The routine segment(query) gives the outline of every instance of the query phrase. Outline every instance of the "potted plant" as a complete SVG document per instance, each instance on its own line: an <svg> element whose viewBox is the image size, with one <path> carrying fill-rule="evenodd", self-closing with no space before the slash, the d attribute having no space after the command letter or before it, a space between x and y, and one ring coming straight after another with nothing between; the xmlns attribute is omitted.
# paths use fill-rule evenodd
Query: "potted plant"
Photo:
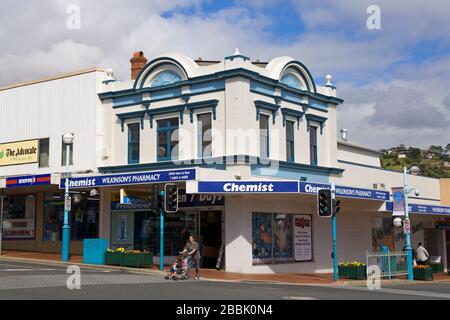
<svg viewBox="0 0 450 320"><path fill-rule="evenodd" d="M124 253L125 251L125 249L123 248L119 248L115 250L108 249L106 252L106 256L105 263L106 265L121 266L122 264L123 251Z"/></svg>
<svg viewBox="0 0 450 320"><path fill-rule="evenodd" d="M343 262L339 264L338 269L338 273L340 278L351 279L361 280L366 278L366 268L365 264L360 262L355 261L353 262Z"/></svg>
<svg viewBox="0 0 450 320"><path fill-rule="evenodd" d="M444 272L444 267L442 263L430 263L430 267L432 268L433 273L439 273Z"/></svg>
<svg viewBox="0 0 450 320"><path fill-rule="evenodd" d="M430 266L426 265L416 265L413 270L414 280L421 280L432 281L433 279L433 270Z"/></svg>
<svg viewBox="0 0 450 320"><path fill-rule="evenodd" d="M122 262L122 266L133 267L138 268L146 266L151 266L153 263L153 256L151 253L147 252L142 252L138 250L131 250L129 251L125 251L123 254Z"/></svg>

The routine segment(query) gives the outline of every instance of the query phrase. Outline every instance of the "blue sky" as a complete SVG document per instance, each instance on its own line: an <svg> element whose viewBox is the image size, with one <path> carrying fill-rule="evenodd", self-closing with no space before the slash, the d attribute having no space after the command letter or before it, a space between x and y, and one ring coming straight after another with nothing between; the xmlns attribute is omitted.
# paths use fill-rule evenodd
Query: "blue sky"
<svg viewBox="0 0 450 320"><path fill-rule="evenodd" d="M302 0L245 0L225 1L203 0L132 0L128 1L116 0L93 1L85 0L2 0L0 4L0 12L10 12L0 18L0 42L9 44L0 46L0 85L28 80L91 66L112 67L118 79L126 80L129 76L129 59L133 51L142 50L149 59L169 51L179 51L193 58L220 59L232 53L236 47L251 58L269 61L277 56L288 55L304 63L310 70L318 84L323 84L325 74L332 74L340 97L345 100L338 113L338 126L348 128L350 139L377 148L387 147L401 143L424 147L429 145L450 143L450 28L447 23L450 12L450 1L434 0ZM368 30L366 23L368 18L367 9L371 4L380 7L381 30ZM72 31L67 28L67 8L74 4L80 9L81 27Z"/></svg>

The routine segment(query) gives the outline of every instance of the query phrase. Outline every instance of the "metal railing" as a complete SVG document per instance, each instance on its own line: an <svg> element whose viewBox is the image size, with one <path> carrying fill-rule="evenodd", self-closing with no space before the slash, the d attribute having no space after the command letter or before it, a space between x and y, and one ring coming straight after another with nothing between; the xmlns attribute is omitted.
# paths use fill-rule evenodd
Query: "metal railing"
<svg viewBox="0 0 450 320"><path fill-rule="evenodd" d="M407 252L370 252L366 251L366 267L374 266L378 266L381 272L381 278L386 278L390 279L395 278L399 276L403 276L408 274L407 265Z"/></svg>

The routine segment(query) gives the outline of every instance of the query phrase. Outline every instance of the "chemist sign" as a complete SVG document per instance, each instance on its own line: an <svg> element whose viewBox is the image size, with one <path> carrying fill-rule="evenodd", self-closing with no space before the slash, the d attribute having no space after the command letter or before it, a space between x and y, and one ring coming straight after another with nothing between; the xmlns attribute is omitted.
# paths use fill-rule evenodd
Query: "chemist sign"
<svg viewBox="0 0 450 320"><path fill-rule="evenodd" d="M102 187L113 186L132 185L182 181L195 180L196 176L196 173L195 169L181 169L183 170L161 171L147 172L139 173L116 175L111 175L95 176L71 178L69 180L69 189ZM61 190L65 188L65 180L61 180L60 185Z"/></svg>

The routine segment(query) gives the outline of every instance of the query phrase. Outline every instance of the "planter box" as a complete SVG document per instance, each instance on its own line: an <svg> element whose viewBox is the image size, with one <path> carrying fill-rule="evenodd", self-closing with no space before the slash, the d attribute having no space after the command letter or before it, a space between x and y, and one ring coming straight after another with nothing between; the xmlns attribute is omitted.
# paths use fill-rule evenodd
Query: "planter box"
<svg viewBox="0 0 450 320"><path fill-rule="evenodd" d="M150 253L139 253L137 254L122 254L122 266L139 268L140 267L149 266L153 265L153 255Z"/></svg>
<svg viewBox="0 0 450 320"><path fill-rule="evenodd" d="M414 280L419 280L432 281L433 279L433 269L431 268L414 268L413 270Z"/></svg>
<svg viewBox="0 0 450 320"><path fill-rule="evenodd" d="M444 272L444 265L441 263L434 263L430 264L431 269L432 267L433 273L440 273Z"/></svg>
<svg viewBox="0 0 450 320"><path fill-rule="evenodd" d="M366 267L364 266L357 267L349 266L338 266L338 273L340 278L350 279L361 280L366 279Z"/></svg>
<svg viewBox="0 0 450 320"><path fill-rule="evenodd" d="M119 252L106 252L105 263L107 265L117 266L121 266L122 264L122 260L123 254Z"/></svg>

